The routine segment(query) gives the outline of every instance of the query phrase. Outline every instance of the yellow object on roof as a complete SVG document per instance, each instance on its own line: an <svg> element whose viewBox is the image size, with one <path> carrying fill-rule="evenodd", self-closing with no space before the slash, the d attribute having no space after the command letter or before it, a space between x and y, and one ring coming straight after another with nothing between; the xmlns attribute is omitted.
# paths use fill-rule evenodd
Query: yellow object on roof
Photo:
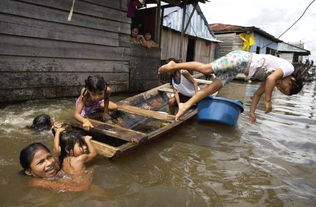
<svg viewBox="0 0 316 207"><path fill-rule="evenodd" d="M239 37L244 41L244 44L242 50L246 51L250 51L249 50L251 46L256 44L255 39L253 33L241 33L240 35L239 33Z"/></svg>

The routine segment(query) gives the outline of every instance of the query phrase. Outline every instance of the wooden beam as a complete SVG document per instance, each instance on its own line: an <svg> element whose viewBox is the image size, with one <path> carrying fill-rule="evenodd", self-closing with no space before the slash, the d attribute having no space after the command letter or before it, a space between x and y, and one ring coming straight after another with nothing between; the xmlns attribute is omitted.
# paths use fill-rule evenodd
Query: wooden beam
<svg viewBox="0 0 316 207"><path fill-rule="evenodd" d="M162 36L163 22L164 13L164 9L162 6L161 11L160 23L159 34L159 48L161 48L161 40Z"/></svg>
<svg viewBox="0 0 316 207"><path fill-rule="evenodd" d="M185 20L186 10L186 6L183 7L182 19L181 34L181 38L180 42L181 40L180 49L180 58L184 63L185 61L183 58L183 52L184 48L183 50L184 36L184 30Z"/></svg>
<svg viewBox="0 0 316 207"><path fill-rule="evenodd" d="M128 113L130 113L142 116L148 117L165 121L169 121L170 122L174 121L175 117L174 115L171 115L165 112L148 110L133 106L129 105L118 105L118 110L121 111Z"/></svg>
<svg viewBox="0 0 316 207"><path fill-rule="evenodd" d="M196 79L193 79L199 83L206 84L211 84L213 81L208 80L198 79L194 78Z"/></svg>
<svg viewBox="0 0 316 207"><path fill-rule="evenodd" d="M174 93L173 89L171 88L162 88L160 89L159 90L159 91L169 93Z"/></svg>
<svg viewBox="0 0 316 207"><path fill-rule="evenodd" d="M93 145L96 149L98 153L99 154L104 156L108 158L111 158L116 154L120 152L118 149L112 146L99 142L100 141L91 140L91 141Z"/></svg>
<svg viewBox="0 0 316 207"><path fill-rule="evenodd" d="M148 138L147 134L122 127L118 125L99 121L91 119L88 119L94 127L90 129L90 131L108 136L119 139L124 140L128 142L132 142L139 143L144 141ZM68 122L71 125L80 128L82 128L82 124L76 120L74 119L69 119L66 123Z"/></svg>
<svg viewBox="0 0 316 207"><path fill-rule="evenodd" d="M164 18L160 15L161 13L161 0L157 0L156 14L155 19L155 40L159 45L160 43L160 33L161 31L160 32L161 26L160 27L161 18Z"/></svg>

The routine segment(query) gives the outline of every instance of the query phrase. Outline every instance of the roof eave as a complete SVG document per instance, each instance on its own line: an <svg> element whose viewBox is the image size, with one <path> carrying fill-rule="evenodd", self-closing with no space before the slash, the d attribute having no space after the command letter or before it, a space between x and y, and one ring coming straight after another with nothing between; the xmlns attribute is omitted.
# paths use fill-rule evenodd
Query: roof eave
<svg viewBox="0 0 316 207"><path fill-rule="evenodd" d="M256 27L243 27L245 28L237 29L227 30L217 31L213 31L215 35L217 34L221 34L236 33L251 32L255 32L262 35L263 36L276 42L282 42L281 40L260 29Z"/></svg>

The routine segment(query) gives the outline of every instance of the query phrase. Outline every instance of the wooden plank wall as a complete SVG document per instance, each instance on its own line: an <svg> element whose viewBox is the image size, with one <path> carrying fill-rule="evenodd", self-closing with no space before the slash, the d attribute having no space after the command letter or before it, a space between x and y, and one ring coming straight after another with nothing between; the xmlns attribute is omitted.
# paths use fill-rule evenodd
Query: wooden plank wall
<svg viewBox="0 0 316 207"><path fill-rule="evenodd" d="M0 0L0 71L1 75L0 84L0 102L71 96L77 96L87 77L94 74L101 75L105 77L113 91L127 91L129 87L130 28L130 19L126 17L127 5L127 0L76 0L72 20L67 22L68 14L73 0Z"/></svg>
<svg viewBox="0 0 316 207"><path fill-rule="evenodd" d="M166 60L170 58L181 59L185 60L186 58L187 49L188 43L188 37L184 37L184 41L182 43L181 38L181 33L174 31L173 30L164 28L162 31L161 40L161 58L162 60ZM183 54L181 54L180 47L181 44L183 44Z"/></svg>
<svg viewBox="0 0 316 207"><path fill-rule="evenodd" d="M183 49L183 54L181 55L180 47L181 41L181 34L178 32L173 31L169 29L164 28L162 31L161 50L161 58L162 60L166 60L170 58L181 59L186 59L187 50L188 42L188 37L186 36L185 35L183 45L184 51ZM214 60L215 52L215 44L219 44L217 43L213 43L212 41L211 45L206 45L208 41L201 39L196 38L195 49L195 55L194 59L195 61L199 61L205 63L207 63L213 60Z"/></svg>
<svg viewBox="0 0 316 207"><path fill-rule="evenodd" d="M219 44L220 56L221 57L234 50L242 49L243 43L243 42L236 33L230 33L226 34L217 34L215 35L216 39L220 40L223 42Z"/></svg>
<svg viewBox="0 0 316 207"><path fill-rule="evenodd" d="M141 92L152 88L160 85L158 73L158 69L161 65L160 55L161 51L160 48L146 48L139 45L131 44L130 71L130 84L129 91L136 92Z"/></svg>
<svg viewBox="0 0 316 207"><path fill-rule="evenodd" d="M219 43L211 42L209 42L205 40L201 39L196 39L195 48L195 55L194 60L200 62L205 63L209 63L214 60L215 52L215 45Z"/></svg>

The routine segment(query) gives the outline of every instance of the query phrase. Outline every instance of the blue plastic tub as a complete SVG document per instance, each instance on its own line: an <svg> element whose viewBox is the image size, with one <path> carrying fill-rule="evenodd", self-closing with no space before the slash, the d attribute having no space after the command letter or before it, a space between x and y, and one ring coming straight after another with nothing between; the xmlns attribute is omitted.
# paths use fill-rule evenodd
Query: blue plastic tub
<svg viewBox="0 0 316 207"><path fill-rule="evenodd" d="M237 122L240 112L241 114L244 110L243 104L242 102L238 100L234 100L226 98L220 97L215 97L209 96L202 100L198 103L198 121L214 122L223 124L231 126L234 126Z"/></svg>

